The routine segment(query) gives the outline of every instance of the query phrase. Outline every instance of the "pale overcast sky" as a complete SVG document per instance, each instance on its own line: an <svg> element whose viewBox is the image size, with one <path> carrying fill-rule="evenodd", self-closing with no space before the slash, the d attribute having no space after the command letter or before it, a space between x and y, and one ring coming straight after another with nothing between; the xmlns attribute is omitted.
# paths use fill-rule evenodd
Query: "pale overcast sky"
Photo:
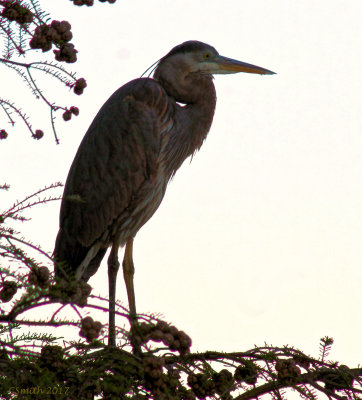
<svg viewBox="0 0 362 400"><path fill-rule="evenodd" d="M166 319L193 337L193 351L205 350L242 351L265 342L276 345L291 344L317 357L319 339L327 334L337 340L330 357L356 367L361 355L362 219L362 115L361 108L362 80L362 2L358 0L308 0L212 1L155 1L126 2L119 0L113 5L96 3L94 7L77 9L68 1L47 2L53 18L70 20L79 62L68 67L87 79L88 87L82 97L69 95L65 104L80 107L80 115L68 124L56 118L61 144L55 146L48 119L48 111L40 102L26 96L16 99L33 119L34 127L44 129L46 138L34 142L19 122L14 131L7 126L4 114L0 114L1 127L8 129L9 139L0 142L1 179L13 187L8 193L1 193L1 208L51 182L64 181L80 141L99 108L115 89L133 79L177 44L190 39L201 40L214 46L222 55L259 65L278 73L273 76L241 74L215 77L218 100L214 122L206 142L191 163L186 161L170 185L161 207L136 237L134 247L136 297L138 312L162 313ZM58 202L27 213L34 219L21 227L25 235L52 252L57 231L59 206ZM104 264L91 281L95 293L107 295L107 272ZM12 80L1 81L2 94L7 97L26 89ZM118 299L127 300L121 272L118 281ZM57 86L57 91L48 92L51 99L62 99L67 90Z"/></svg>

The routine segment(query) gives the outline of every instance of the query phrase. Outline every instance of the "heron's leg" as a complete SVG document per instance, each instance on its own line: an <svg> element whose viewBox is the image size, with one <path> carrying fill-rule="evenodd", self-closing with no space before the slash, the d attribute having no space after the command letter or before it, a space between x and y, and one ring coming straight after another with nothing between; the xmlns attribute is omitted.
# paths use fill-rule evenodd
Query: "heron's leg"
<svg viewBox="0 0 362 400"><path fill-rule="evenodd" d="M116 282L119 265L118 256L119 242L118 237L114 241L112 247L111 252L108 259L108 268L109 290L109 341L108 343L109 347L116 347L115 318L115 312L116 290Z"/></svg>
<svg viewBox="0 0 362 400"><path fill-rule="evenodd" d="M124 259L122 264L123 268L124 278L126 286L129 305L130 313L131 334L130 338L133 349L133 353L137 356L141 357L142 353L140 345L136 339L137 335L137 331L138 327L136 313L135 296L134 289L133 280L135 268L134 268L132 252L133 252L133 238L127 241L125 250Z"/></svg>
<svg viewBox="0 0 362 400"><path fill-rule="evenodd" d="M129 305L131 322L132 323L136 321L136 312L135 297L133 281L134 273L135 270L133 262L133 254L132 256L133 248L133 238L127 241L125 251L123 263L122 262L124 278L126 286Z"/></svg>

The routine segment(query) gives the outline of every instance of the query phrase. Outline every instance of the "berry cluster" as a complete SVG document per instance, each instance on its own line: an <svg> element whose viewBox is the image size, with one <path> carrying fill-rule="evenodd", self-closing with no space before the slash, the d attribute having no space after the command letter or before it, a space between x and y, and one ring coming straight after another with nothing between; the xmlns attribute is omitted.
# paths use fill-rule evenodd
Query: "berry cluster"
<svg viewBox="0 0 362 400"><path fill-rule="evenodd" d="M144 323L140 324L137 330L141 337L140 342L146 342L150 340L157 342L162 342L172 350L174 351L178 351L182 354L189 353L191 345L191 340L189 336L184 332L179 330L174 326L172 326L163 321L158 321L156 325L152 325Z"/></svg>
<svg viewBox="0 0 362 400"><path fill-rule="evenodd" d="M44 132L41 130L36 130L34 134L32 136L33 138L38 140L40 139L44 136Z"/></svg>
<svg viewBox="0 0 362 400"><path fill-rule="evenodd" d="M64 367L64 351L62 347L56 345L54 346L50 345L46 345L42 348L39 360L39 364L48 368L49 370L56 371L61 368Z"/></svg>
<svg viewBox="0 0 362 400"><path fill-rule="evenodd" d="M230 394L234 387L235 380L231 372L226 369L224 369L219 372L214 372L210 378L208 375L203 373L191 374L188 377L187 382L191 389L191 393L195 396L200 399L210 396L220 395L220 399L227 400L232 399L232 396ZM196 398L189 394L188 394L186 398Z"/></svg>
<svg viewBox="0 0 362 400"><path fill-rule="evenodd" d="M163 373L164 361L163 357L146 356L143 360L143 365L145 385L146 389L150 390L155 398L160 398L166 389L166 385Z"/></svg>
<svg viewBox="0 0 362 400"><path fill-rule="evenodd" d="M71 118L73 113L75 116L79 115L79 109L76 107L72 106L70 109L66 109L62 116L63 116L64 121L69 121Z"/></svg>
<svg viewBox="0 0 362 400"><path fill-rule="evenodd" d="M36 49L42 49L43 52L49 51L52 47L52 44L61 45L71 40L72 34L70 30L71 26L68 21L64 21L60 22L55 20L49 25L45 24L38 26L35 30L33 37L30 42L31 48Z"/></svg>
<svg viewBox="0 0 362 400"><path fill-rule="evenodd" d="M82 306L87 304L87 299L92 289L90 285L83 281L80 281L74 294L70 297L71 302L79 305Z"/></svg>
<svg viewBox="0 0 362 400"><path fill-rule="evenodd" d="M182 400L196 400L196 396L192 390L188 390L182 386L181 387L180 386L176 392Z"/></svg>
<svg viewBox="0 0 362 400"><path fill-rule="evenodd" d="M175 369L171 366L172 367L166 366L167 370L167 376L170 382L170 383L177 384L179 383L179 378L180 380L181 375L179 370Z"/></svg>
<svg viewBox="0 0 362 400"><path fill-rule="evenodd" d="M3 129L1 129L0 132L0 140L2 139L6 139L8 135L6 131Z"/></svg>
<svg viewBox="0 0 362 400"><path fill-rule="evenodd" d="M87 304L87 299L92 289L90 285L83 281L77 281L72 283L66 280L60 280L56 285L51 287L51 291L50 296L54 301L58 301L62 303L73 303L78 305L82 307Z"/></svg>
<svg viewBox="0 0 362 400"><path fill-rule="evenodd" d="M38 286L43 289L49 286L50 281L49 280L50 273L48 268L46 267L41 267L31 271L28 276L28 282L32 285Z"/></svg>
<svg viewBox="0 0 362 400"><path fill-rule="evenodd" d="M80 95L82 94L84 90L87 86L86 82L84 78L80 78L75 82L73 86L73 90L75 94Z"/></svg>
<svg viewBox="0 0 362 400"><path fill-rule="evenodd" d="M30 47L34 49L40 49L44 52L49 51L52 47L52 43L59 47L59 50L54 51L56 60L70 63L74 63L77 59L76 55L77 51L74 49L74 45L68 42L72 39L71 26L68 21L61 21L53 20L50 25L45 24L38 26L35 30L33 37L30 42Z"/></svg>
<svg viewBox="0 0 362 400"><path fill-rule="evenodd" d="M276 365L275 363L275 368L278 373L278 379L283 382L287 384L291 384L295 382L297 377L301 374L301 371L299 367L298 367L293 359L283 359L281 360L277 360Z"/></svg>
<svg viewBox="0 0 362 400"><path fill-rule="evenodd" d="M251 361L245 363L245 365L240 365L236 368L234 373L234 377L237 382L244 382L248 384L253 385L256 383L257 379L257 370L255 366Z"/></svg>
<svg viewBox="0 0 362 400"><path fill-rule="evenodd" d="M84 5L89 6L93 6L94 2L94 0L73 0L73 4L77 6L81 6Z"/></svg>
<svg viewBox="0 0 362 400"><path fill-rule="evenodd" d="M61 46L59 50L54 50L55 58L58 61L63 61L69 63L73 63L77 61L77 57L76 55L77 51L72 43L65 43L65 44Z"/></svg>
<svg viewBox="0 0 362 400"><path fill-rule="evenodd" d="M213 396L215 393L215 384L213 380L212 380L206 375L202 373L198 373L196 374L192 374L188 375L187 382L190 387L195 395L200 399L205 399L205 397L209 396Z"/></svg>
<svg viewBox="0 0 362 400"><path fill-rule="evenodd" d="M0 300L5 303L10 301L16 293L17 291L17 286L16 282L12 281L4 281L2 285L2 288L0 292Z"/></svg>
<svg viewBox="0 0 362 400"><path fill-rule="evenodd" d="M215 372L212 376L212 379L215 385L215 390L217 394L223 395L223 398L227 398L227 393L229 393L232 388L234 384L234 379L232 373L226 369L224 369L219 372Z"/></svg>
<svg viewBox="0 0 362 400"><path fill-rule="evenodd" d="M94 0L72 0L74 5L79 6L85 5L88 6L93 6L94 2ZM107 1L111 4L115 3L117 1L115 0L98 0L101 2L107 2Z"/></svg>
<svg viewBox="0 0 362 400"><path fill-rule="evenodd" d="M2 11L1 16L2 16L6 18L10 21L15 21L21 25L25 24L30 23L33 21L33 15L31 11L27 8L21 5L13 0L8 0L10 1L4 1L1 5L5 7Z"/></svg>
<svg viewBox="0 0 362 400"><path fill-rule="evenodd" d="M102 328L102 324L98 321L94 321L90 316L83 318L81 321L81 329L79 335L85 338L89 342L93 341L94 339L98 338Z"/></svg>

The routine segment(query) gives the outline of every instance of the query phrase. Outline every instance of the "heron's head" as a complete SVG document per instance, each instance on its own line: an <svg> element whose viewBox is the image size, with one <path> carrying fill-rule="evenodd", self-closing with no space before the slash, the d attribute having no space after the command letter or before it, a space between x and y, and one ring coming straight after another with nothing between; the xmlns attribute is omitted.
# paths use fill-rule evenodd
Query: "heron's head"
<svg viewBox="0 0 362 400"><path fill-rule="evenodd" d="M240 72L244 72L258 74L273 74L275 73L266 69L229 58L221 56L214 47L199 41L187 41L175 47L158 62L155 70L154 77L175 100L182 103L192 103L204 92L206 87L210 87L212 76L215 74L230 74Z"/></svg>
<svg viewBox="0 0 362 400"><path fill-rule="evenodd" d="M255 65L250 64L240 61L225 57L220 55L215 48L205 43L198 41L187 41L175 47L165 56L160 60L155 72L155 78L156 80L164 68L170 74L172 69L186 76L190 73L195 73L199 72L206 75L221 74L229 74L241 72L259 74L265 75L270 74L274 74L274 72Z"/></svg>

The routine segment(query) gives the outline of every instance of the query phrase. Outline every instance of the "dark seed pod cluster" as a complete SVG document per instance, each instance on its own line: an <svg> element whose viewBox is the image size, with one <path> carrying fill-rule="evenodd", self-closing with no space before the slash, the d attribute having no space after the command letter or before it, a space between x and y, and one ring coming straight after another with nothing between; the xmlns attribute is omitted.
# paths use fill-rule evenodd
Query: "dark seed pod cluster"
<svg viewBox="0 0 362 400"><path fill-rule="evenodd" d="M50 297L54 300L63 303L73 303L78 305L82 307L87 304L87 299L92 289L90 285L84 281L80 281L71 283L65 280L61 280L54 286L51 289Z"/></svg>
<svg viewBox="0 0 362 400"><path fill-rule="evenodd" d="M92 289L90 285L83 281L80 281L76 291L72 297L71 295L71 302L79 305L82 306L87 304L87 299Z"/></svg>
<svg viewBox="0 0 362 400"><path fill-rule="evenodd" d="M94 321L90 316L83 318L81 322L81 329L79 335L85 338L89 342L90 342L95 339L98 338L102 328L102 324L98 321Z"/></svg>
<svg viewBox="0 0 362 400"><path fill-rule="evenodd" d="M73 90L75 94L80 95L82 94L84 90L87 86L86 82L84 78L79 78L75 83L73 87Z"/></svg>
<svg viewBox="0 0 362 400"><path fill-rule="evenodd" d="M79 6L85 5L88 6L93 6L94 2L94 0L72 0L74 5ZM108 2L111 4L115 3L117 1L115 0L98 0L103 3Z"/></svg>
<svg viewBox="0 0 362 400"><path fill-rule="evenodd" d="M33 270L29 273L28 278L28 282L33 285L38 286L41 288L45 288L49 286L50 280L49 281L50 273L47 267L41 267Z"/></svg>
<svg viewBox="0 0 362 400"><path fill-rule="evenodd" d="M192 343L190 337L184 332L179 330L174 326L172 326L163 321L158 321L156 325L152 325L144 323L140 324L138 328L138 332L140 336L138 341L141 343L145 343L150 340L157 342L163 342L171 350L180 352L180 354L184 354L189 352Z"/></svg>
<svg viewBox="0 0 362 400"><path fill-rule="evenodd" d="M299 367L298 367L293 359L285 359L283 360L277 360L276 365L275 363L275 368L278 374L278 379L284 383L289 384L291 384L295 382L297 377L301 374L301 371Z"/></svg>
<svg viewBox="0 0 362 400"><path fill-rule="evenodd" d="M60 48L54 51L56 60L70 63L74 63L77 59L76 55L77 51L74 47L74 45L68 42L72 39L71 26L68 21L61 21L53 20L50 25L45 24L38 26L35 30L33 37L30 42L30 47L34 49L40 49L44 52L49 51L54 43L56 45Z"/></svg>
<svg viewBox="0 0 362 400"><path fill-rule="evenodd" d="M47 368L52 371L58 371L65 368L66 364L64 358L64 351L62 347L55 345L56 346L50 345L46 345L42 348L39 360L39 364Z"/></svg>
<svg viewBox="0 0 362 400"><path fill-rule="evenodd" d="M63 61L69 63L73 63L77 61L77 57L76 55L77 51L72 43L65 43L65 44L61 46L59 50L54 50L55 58L58 61Z"/></svg>
<svg viewBox="0 0 362 400"><path fill-rule="evenodd" d="M73 4L77 6L81 6L84 5L89 6L93 6L94 2L94 0L73 0Z"/></svg>
<svg viewBox="0 0 362 400"><path fill-rule="evenodd" d="M229 370L225 369L224 369L219 372L215 372L212 376L212 379L215 385L215 390L218 394L226 396L227 392L230 392L234 384L234 379L232 374Z"/></svg>
<svg viewBox="0 0 362 400"><path fill-rule="evenodd" d="M70 110L66 110L63 114L62 116L64 121L69 121L71 118L72 114Z"/></svg>
<svg viewBox="0 0 362 400"><path fill-rule="evenodd" d="M34 134L33 133L33 138L38 140L42 138L44 136L44 132L41 130L36 130Z"/></svg>
<svg viewBox="0 0 362 400"><path fill-rule="evenodd" d="M17 286L16 282L12 281L4 281L2 285L2 288L0 292L0 300L5 303L10 301L16 293L17 291Z"/></svg>
<svg viewBox="0 0 362 400"><path fill-rule="evenodd" d="M71 113L75 115L76 116L80 115L79 114L79 109L77 107L73 106L70 108Z"/></svg>
<svg viewBox="0 0 362 400"><path fill-rule="evenodd" d="M30 42L30 47L36 49L42 49L43 52L49 51L54 43L55 44L60 46L70 41L72 37L71 29L71 25L66 21L59 21L53 20L50 25L45 24L38 26L35 30L34 35Z"/></svg>
<svg viewBox="0 0 362 400"><path fill-rule="evenodd" d="M166 385L163 372L164 363L164 359L161 357L148 356L143 359L143 365L145 385L146 389L150 390L155 397L158 398L162 397L166 389Z"/></svg>
<svg viewBox="0 0 362 400"><path fill-rule="evenodd" d="M65 121L69 121L71 118L73 113L75 116L79 115L79 109L76 107L72 106L70 109L66 109L62 116L64 120Z"/></svg>
<svg viewBox="0 0 362 400"><path fill-rule="evenodd" d="M195 394L192 390L188 390L182 386L181 386L177 392L177 393L182 400L195 400L197 399Z"/></svg>
<svg viewBox="0 0 362 400"><path fill-rule="evenodd" d="M49 26L45 24L44 25L38 26L35 30L33 37L30 41L30 47L34 49L40 49L44 52L48 51L50 50L52 46L52 42L51 38L48 37Z"/></svg>
<svg viewBox="0 0 362 400"><path fill-rule="evenodd" d="M0 132L0 140L2 139L6 139L8 135L6 131L3 129L1 129Z"/></svg>
<svg viewBox="0 0 362 400"><path fill-rule="evenodd" d="M254 364L250 361L243 365L239 365L235 370L234 375L235 380L238 382L244 382L248 384L253 385L257 382L257 370Z"/></svg>
<svg viewBox="0 0 362 400"><path fill-rule="evenodd" d="M27 8L12 0L8 0L10 1L1 2L3 3L1 4L4 8L2 11L1 16L8 19L10 21L15 21L21 25L25 24L30 23L33 21L33 13Z"/></svg>
<svg viewBox="0 0 362 400"><path fill-rule="evenodd" d="M205 399L205 397L209 396L213 396L215 393L215 384L213 380L212 380L206 375L202 373L198 373L196 374L192 374L188 375L187 382L190 387L197 398L201 399Z"/></svg>

